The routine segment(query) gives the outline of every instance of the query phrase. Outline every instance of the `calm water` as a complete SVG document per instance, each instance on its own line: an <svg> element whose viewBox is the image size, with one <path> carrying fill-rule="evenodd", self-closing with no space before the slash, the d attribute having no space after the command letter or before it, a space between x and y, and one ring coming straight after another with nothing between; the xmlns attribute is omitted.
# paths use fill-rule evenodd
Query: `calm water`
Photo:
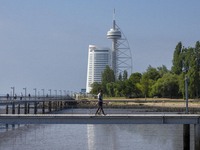
<svg viewBox="0 0 200 150"><path fill-rule="evenodd" d="M56 124L56 125L50 124L52 125L27 125L18 127L12 130L6 131L6 133L2 127L0 134L0 150L69 150L132 150L182 150L183 148L182 144L183 140L182 133L183 125L60 125ZM193 134L193 127L191 127L191 140L194 141ZM191 144L191 149L193 150L193 141Z"/></svg>

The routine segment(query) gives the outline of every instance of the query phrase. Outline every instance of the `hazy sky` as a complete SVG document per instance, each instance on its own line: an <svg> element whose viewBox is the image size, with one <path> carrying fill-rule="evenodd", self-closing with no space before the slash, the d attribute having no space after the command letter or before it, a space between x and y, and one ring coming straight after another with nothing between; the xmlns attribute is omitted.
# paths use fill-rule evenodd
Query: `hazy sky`
<svg viewBox="0 0 200 150"><path fill-rule="evenodd" d="M93 44L101 46L111 47L111 41L106 38L106 34L112 25L113 11L114 7L116 11L116 22L120 27L128 39L132 51L133 63L133 72L144 72L149 65L157 67L165 64L169 70L172 64L172 58L175 47L180 40L186 48L195 45L196 41L200 40L200 0L0 0L0 66L1 70L0 77L0 94L9 93L11 90L11 86L15 86L16 92L24 92L22 88L26 87L29 93L34 93L33 87L39 90L44 89L47 94L48 89L57 90L66 90L79 92L81 88L85 88L86 82L88 48L89 44Z"/></svg>

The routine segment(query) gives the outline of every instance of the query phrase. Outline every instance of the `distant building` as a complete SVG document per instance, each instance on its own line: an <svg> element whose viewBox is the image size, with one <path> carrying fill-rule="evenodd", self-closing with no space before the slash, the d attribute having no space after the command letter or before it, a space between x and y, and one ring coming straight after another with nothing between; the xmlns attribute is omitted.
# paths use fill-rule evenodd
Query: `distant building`
<svg viewBox="0 0 200 150"><path fill-rule="evenodd" d="M91 84L95 82L101 83L101 79L102 73L107 65L110 66L111 66L111 50L109 48L103 47L98 47L95 45L89 45L88 58L87 74L86 89L86 93L89 93L91 90Z"/></svg>
<svg viewBox="0 0 200 150"><path fill-rule="evenodd" d="M86 89L81 89L81 93L86 93Z"/></svg>

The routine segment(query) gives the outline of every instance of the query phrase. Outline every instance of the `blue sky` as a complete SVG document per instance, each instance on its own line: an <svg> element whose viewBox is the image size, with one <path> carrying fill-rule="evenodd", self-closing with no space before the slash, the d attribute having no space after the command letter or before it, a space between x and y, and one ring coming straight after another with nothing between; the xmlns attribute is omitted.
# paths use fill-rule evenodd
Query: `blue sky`
<svg viewBox="0 0 200 150"><path fill-rule="evenodd" d="M200 10L199 8L200 4L199 0L111 0L8 0L0 0L0 66L1 70L0 77L0 94L10 93L11 86L15 86L17 93L23 92L23 88L26 87L29 93L34 93L33 88L37 88L39 92L44 88L47 94L48 89L57 90L66 90L79 92L81 88L85 88L86 80L88 45L93 44L104 46L111 47L111 41L106 38L106 34L112 25L113 10L115 7L116 13L116 21L128 39L131 48L133 61L133 72L144 72L149 65L157 67L165 64L169 70L171 68L174 49L178 42L181 41L185 47L191 47L195 45L196 41L200 40L199 36L200 28Z"/></svg>

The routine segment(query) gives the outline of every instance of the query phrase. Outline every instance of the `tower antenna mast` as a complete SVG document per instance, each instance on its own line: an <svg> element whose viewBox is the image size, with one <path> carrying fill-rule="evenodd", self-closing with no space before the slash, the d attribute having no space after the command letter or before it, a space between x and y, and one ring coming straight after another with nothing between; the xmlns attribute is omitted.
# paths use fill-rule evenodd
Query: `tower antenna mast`
<svg viewBox="0 0 200 150"><path fill-rule="evenodd" d="M129 73L132 73L132 57L128 41L125 36L121 30L117 25L115 21L115 10L114 8L113 15L113 25L111 29L107 32L107 38L112 40L112 48L111 67L113 70L116 78L117 80L118 75L125 70L128 71L129 69Z"/></svg>
<svg viewBox="0 0 200 150"><path fill-rule="evenodd" d="M114 7L113 16L113 29L115 30L116 23L115 22L115 9Z"/></svg>

